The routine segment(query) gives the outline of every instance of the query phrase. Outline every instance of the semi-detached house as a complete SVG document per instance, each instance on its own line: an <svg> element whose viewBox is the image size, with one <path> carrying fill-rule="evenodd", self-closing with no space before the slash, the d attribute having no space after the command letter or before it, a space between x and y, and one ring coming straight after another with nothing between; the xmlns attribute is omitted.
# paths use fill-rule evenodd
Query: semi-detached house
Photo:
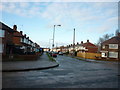
<svg viewBox="0 0 120 90"><path fill-rule="evenodd" d="M36 43L35 43L31 40L29 38L28 36L27 38L25 33L24 36L22 31L18 32L20 31L17 31L17 25L15 25L14 24L13 29L1 22L0 23L0 55L2 55L4 57L10 57L16 54L20 55L21 54L36 54L34 53L39 52L40 46Z"/></svg>
<svg viewBox="0 0 120 90"><path fill-rule="evenodd" d="M11 54L12 53L13 45L13 33L14 33L13 29L4 24L5 23L0 22L0 54L4 55Z"/></svg>
<svg viewBox="0 0 120 90"><path fill-rule="evenodd" d="M109 40L104 41L101 45L101 57L104 59L109 59L120 60L120 33L118 33L118 35L109 39Z"/></svg>

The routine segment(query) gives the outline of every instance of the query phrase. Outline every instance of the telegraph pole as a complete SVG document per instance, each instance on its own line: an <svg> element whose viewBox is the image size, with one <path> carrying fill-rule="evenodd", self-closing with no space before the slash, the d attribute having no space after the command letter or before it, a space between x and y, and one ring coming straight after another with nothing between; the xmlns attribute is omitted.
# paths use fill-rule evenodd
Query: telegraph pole
<svg viewBox="0 0 120 90"><path fill-rule="evenodd" d="M75 45L74 47L75 41L75 29L74 27L73 38L73 57L75 54Z"/></svg>

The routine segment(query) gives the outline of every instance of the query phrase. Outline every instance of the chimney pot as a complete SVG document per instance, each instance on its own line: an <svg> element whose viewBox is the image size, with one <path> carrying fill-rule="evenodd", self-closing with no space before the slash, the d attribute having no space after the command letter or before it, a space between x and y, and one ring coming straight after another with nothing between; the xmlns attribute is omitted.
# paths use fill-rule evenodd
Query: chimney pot
<svg viewBox="0 0 120 90"><path fill-rule="evenodd" d="M89 42L89 40L86 41Z"/></svg>
<svg viewBox="0 0 120 90"><path fill-rule="evenodd" d="M23 34L22 30L21 32L20 30L21 36Z"/></svg>
<svg viewBox="0 0 120 90"><path fill-rule="evenodd" d="M24 35L26 39L26 34L24 34Z"/></svg>
<svg viewBox="0 0 120 90"><path fill-rule="evenodd" d="M17 25L14 25L13 28L13 30L17 31Z"/></svg>

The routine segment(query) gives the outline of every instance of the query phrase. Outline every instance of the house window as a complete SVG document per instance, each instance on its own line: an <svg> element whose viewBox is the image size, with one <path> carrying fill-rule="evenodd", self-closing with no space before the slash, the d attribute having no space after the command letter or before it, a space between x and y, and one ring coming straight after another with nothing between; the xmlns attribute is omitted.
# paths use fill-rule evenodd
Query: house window
<svg viewBox="0 0 120 90"><path fill-rule="evenodd" d="M118 49L118 44L109 44L109 49Z"/></svg>
<svg viewBox="0 0 120 90"><path fill-rule="evenodd" d="M24 39L22 38L19 40L22 42L24 42Z"/></svg>
<svg viewBox="0 0 120 90"><path fill-rule="evenodd" d="M112 58L118 58L118 52L109 52L109 57Z"/></svg>
<svg viewBox="0 0 120 90"><path fill-rule="evenodd" d="M3 52L4 44L0 44L0 53L2 53Z"/></svg>
<svg viewBox="0 0 120 90"><path fill-rule="evenodd" d="M24 41L25 44L26 42L26 38L25 37L23 41Z"/></svg>
<svg viewBox="0 0 120 90"><path fill-rule="evenodd" d="M0 37L4 37L5 35L5 31L1 29L0 30Z"/></svg>
<svg viewBox="0 0 120 90"><path fill-rule="evenodd" d="M104 46L103 44L102 49L105 49L105 45Z"/></svg>

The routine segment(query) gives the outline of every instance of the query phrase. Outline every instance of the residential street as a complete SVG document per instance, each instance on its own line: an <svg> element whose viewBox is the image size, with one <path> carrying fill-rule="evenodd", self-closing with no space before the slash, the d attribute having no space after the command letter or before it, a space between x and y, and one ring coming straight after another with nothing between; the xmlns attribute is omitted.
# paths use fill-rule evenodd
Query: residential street
<svg viewBox="0 0 120 90"><path fill-rule="evenodd" d="M118 67L117 62L108 62L104 61L100 62L92 62L80 61L80 60L65 56L58 56L56 59L59 64L59 67L51 68L52 69L40 70L33 71L17 72L3 72L3 80L2 84L3 88L117 88L118 86Z"/></svg>

